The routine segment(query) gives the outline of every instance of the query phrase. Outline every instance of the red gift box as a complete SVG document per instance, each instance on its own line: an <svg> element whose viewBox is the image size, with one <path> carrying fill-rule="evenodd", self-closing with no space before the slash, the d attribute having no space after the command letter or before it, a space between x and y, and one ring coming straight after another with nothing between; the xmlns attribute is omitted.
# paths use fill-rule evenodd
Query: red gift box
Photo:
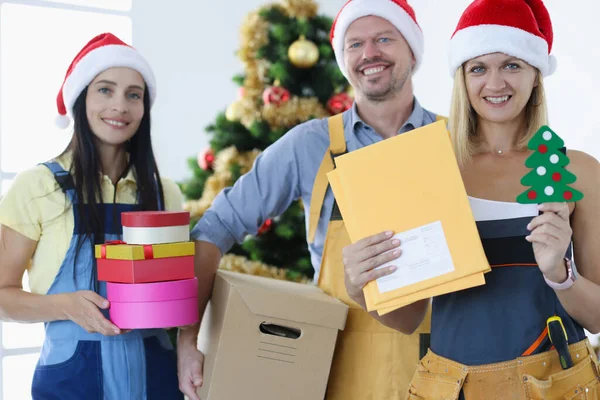
<svg viewBox="0 0 600 400"><path fill-rule="evenodd" d="M98 280L102 281L122 283L144 283L190 279L195 278L194 267L194 256L195 248L193 242L152 245L131 245L121 241L112 241L105 244L96 246L96 252Z"/></svg>

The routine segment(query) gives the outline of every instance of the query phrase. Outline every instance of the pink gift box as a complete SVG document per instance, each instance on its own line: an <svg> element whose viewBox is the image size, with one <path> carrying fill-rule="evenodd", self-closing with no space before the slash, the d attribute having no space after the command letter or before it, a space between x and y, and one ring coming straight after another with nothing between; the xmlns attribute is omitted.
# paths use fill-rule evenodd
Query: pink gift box
<svg viewBox="0 0 600 400"><path fill-rule="evenodd" d="M110 319L117 326L122 329L167 328L176 327L194 324L199 322L199 315L197 295L198 285L197 278L174 281L151 283L127 284L107 282L107 297L110 303Z"/></svg>

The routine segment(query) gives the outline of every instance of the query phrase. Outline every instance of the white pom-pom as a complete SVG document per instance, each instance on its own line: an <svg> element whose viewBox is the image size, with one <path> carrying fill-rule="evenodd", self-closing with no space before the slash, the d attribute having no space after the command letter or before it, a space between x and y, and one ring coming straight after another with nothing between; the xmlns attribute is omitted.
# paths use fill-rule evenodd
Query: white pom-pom
<svg viewBox="0 0 600 400"><path fill-rule="evenodd" d="M556 71L557 67L557 60L555 56L553 55L549 55L548 66L549 66L547 75L545 76L549 76L551 75Z"/></svg>
<svg viewBox="0 0 600 400"><path fill-rule="evenodd" d="M62 129L66 129L70 124L71 120L67 115L60 115L60 114L56 116L55 120L55 124L58 128Z"/></svg>

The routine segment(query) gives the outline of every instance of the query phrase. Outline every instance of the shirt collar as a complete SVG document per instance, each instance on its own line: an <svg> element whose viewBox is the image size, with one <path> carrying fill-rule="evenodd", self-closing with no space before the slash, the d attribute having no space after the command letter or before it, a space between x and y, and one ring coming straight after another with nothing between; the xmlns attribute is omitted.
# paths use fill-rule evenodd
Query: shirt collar
<svg viewBox="0 0 600 400"><path fill-rule="evenodd" d="M129 182L136 183L135 174L134 175L133 167L130 167L126 175L121 179L124 181Z"/></svg>
<svg viewBox="0 0 600 400"><path fill-rule="evenodd" d="M423 126L424 111L422 107L416 98L417 97L413 97L413 109L411 114L408 119L402 127L399 133L403 133L409 130L417 128ZM357 128L357 124L367 127L369 126L360 118L358 113L357 106L356 102L354 102L350 111L350 121L353 131Z"/></svg>

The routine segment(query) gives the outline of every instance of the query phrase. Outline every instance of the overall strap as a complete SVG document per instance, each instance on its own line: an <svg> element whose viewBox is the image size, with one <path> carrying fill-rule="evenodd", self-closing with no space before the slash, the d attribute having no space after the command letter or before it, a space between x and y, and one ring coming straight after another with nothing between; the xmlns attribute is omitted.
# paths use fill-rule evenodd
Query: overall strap
<svg viewBox="0 0 600 400"><path fill-rule="evenodd" d="M57 162L51 161L47 162L41 164L44 165L50 170L61 189L65 193L71 204L76 204L76 193L74 183L71 174L63 169Z"/></svg>
<svg viewBox="0 0 600 400"><path fill-rule="evenodd" d="M341 113L328 118L328 123L330 144L328 149L325 153L323 159L316 175L312 192L310 206L309 225L308 242L313 243L326 191L329 185L327 173L335 169L334 158L339 155L346 153L346 144L344 132L343 117Z"/></svg>

